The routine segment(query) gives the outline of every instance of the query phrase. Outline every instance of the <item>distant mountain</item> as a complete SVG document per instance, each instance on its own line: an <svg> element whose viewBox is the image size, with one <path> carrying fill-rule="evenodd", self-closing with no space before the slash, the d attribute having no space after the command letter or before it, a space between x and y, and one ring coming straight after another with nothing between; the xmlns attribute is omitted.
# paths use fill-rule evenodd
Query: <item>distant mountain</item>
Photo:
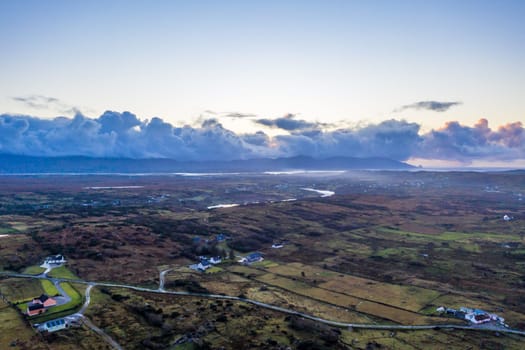
<svg viewBox="0 0 525 350"><path fill-rule="evenodd" d="M40 157L0 154L0 174L27 173L162 173L185 172L250 172L273 171L306 170L348 170L355 169L396 170L410 169L414 167L405 163L385 158L367 158L335 157L323 159L318 159L302 156L287 158L197 162L183 162L170 159L139 159L117 158L93 158L81 156L49 157Z"/></svg>

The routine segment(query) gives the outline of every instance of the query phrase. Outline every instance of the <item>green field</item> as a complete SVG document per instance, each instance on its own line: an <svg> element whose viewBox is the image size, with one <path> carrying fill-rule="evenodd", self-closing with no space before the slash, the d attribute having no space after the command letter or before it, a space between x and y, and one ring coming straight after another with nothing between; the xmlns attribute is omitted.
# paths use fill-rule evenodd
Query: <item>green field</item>
<svg viewBox="0 0 525 350"><path fill-rule="evenodd" d="M17 349L18 347L11 346L11 343L16 340L27 342L36 334L26 324L22 317L17 311L0 300L0 349Z"/></svg>
<svg viewBox="0 0 525 350"><path fill-rule="evenodd" d="M44 272L45 270L46 269L39 266L29 266L23 270L23 273L27 274L38 275Z"/></svg>
<svg viewBox="0 0 525 350"><path fill-rule="evenodd" d="M50 277L58 278L73 279L78 279L78 277L66 267L65 266L61 266L51 270L51 272L47 275Z"/></svg>
<svg viewBox="0 0 525 350"><path fill-rule="evenodd" d="M82 295L68 282L59 283L61 286L71 299L69 303L62 305L50 307L44 314L36 316L30 318L31 323L39 323L56 318L60 317L65 316L72 313L81 306L83 299Z"/></svg>
<svg viewBox="0 0 525 350"><path fill-rule="evenodd" d="M49 296L55 296L59 294L58 290L56 288L51 281L42 279L41 282L43 288L46 295L47 294Z"/></svg>
<svg viewBox="0 0 525 350"><path fill-rule="evenodd" d="M25 279L9 278L1 281L0 286L0 292L8 298L8 299L14 303L23 302L27 301L39 296L45 292L39 280L35 279Z"/></svg>

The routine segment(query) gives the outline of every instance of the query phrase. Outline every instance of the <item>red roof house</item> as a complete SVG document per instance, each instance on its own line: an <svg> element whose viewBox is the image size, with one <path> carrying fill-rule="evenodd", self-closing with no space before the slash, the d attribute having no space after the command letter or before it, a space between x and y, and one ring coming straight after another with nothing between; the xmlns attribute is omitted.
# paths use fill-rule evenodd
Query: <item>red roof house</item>
<svg viewBox="0 0 525 350"><path fill-rule="evenodd" d="M46 311L46 309L57 304L56 300L44 294L43 293L40 297L33 299L29 304L28 302L27 310L26 312L28 316L32 316L40 314Z"/></svg>
<svg viewBox="0 0 525 350"><path fill-rule="evenodd" d="M44 304L34 303L29 303L27 308L27 312L26 312L28 316L32 316L36 315L41 314L46 311L46 310L43 305Z"/></svg>
<svg viewBox="0 0 525 350"><path fill-rule="evenodd" d="M44 294L43 293L40 297L33 299L32 303L35 304L42 304L45 308L50 307L56 305L56 300Z"/></svg>

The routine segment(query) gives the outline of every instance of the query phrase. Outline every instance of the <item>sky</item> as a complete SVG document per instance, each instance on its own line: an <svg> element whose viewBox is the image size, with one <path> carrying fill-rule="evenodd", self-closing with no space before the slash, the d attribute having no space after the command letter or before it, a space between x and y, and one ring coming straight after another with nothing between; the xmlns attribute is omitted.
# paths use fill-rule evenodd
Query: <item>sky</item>
<svg viewBox="0 0 525 350"><path fill-rule="evenodd" d="M112 157L166 157L189 160L227 159L305 155L327 157L336 155L388 157L417 164L487 165L525 164L525 133L523 129L525 96L525 2L520 0L482 1L454 0L282 1L132 1L21 0L0 2L0 153L43 155L82 155Z"/></svg>

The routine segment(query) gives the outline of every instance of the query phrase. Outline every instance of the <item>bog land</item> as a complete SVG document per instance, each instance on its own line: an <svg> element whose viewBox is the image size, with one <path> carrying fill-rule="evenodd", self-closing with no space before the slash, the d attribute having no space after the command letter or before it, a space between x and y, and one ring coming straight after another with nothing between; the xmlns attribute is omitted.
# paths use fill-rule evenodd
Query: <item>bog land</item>
<svg viewBox="0 0 525 350"><path fill-rule="evenodd" d="M49 334L34 331L35 324L50 318L52 312L33 318L23 315L22 304L43 293L58 294L53 278L132 285L156 290L161 282L164 290L232 296L256 301L339 322L378 325L434 325L434 329L394 331L335 327L240 301L142 292L116 287L94 286L84 317L126 349L203 349L207 348L324 349L459 348L520 349L523 336L491 331L441 329L440 325L472 326L456 314L436 311L441 306L458 311L462 307L481 309L501 317L509 329L525 330L525 174L518 172L360 172L329 174L282 175L247 174L204 176L106 176L86 175L0 176L0 270L35 275L45 272L39 266L48 255L63 254L67 265L49 271L48 280L0 276L0 348L22 346L27 349L111 348L85 325ZM79 310L82 303L82 284L60 283L72 300L55 314L61 317ZM222 261L204 273L188 267L200 263L202 257L221 257ZM242 258L258 251L265 260L241 263ZM219 207L224 203L239 204L233 207ZM322 197L327 190L335 195Z"/></svg>

